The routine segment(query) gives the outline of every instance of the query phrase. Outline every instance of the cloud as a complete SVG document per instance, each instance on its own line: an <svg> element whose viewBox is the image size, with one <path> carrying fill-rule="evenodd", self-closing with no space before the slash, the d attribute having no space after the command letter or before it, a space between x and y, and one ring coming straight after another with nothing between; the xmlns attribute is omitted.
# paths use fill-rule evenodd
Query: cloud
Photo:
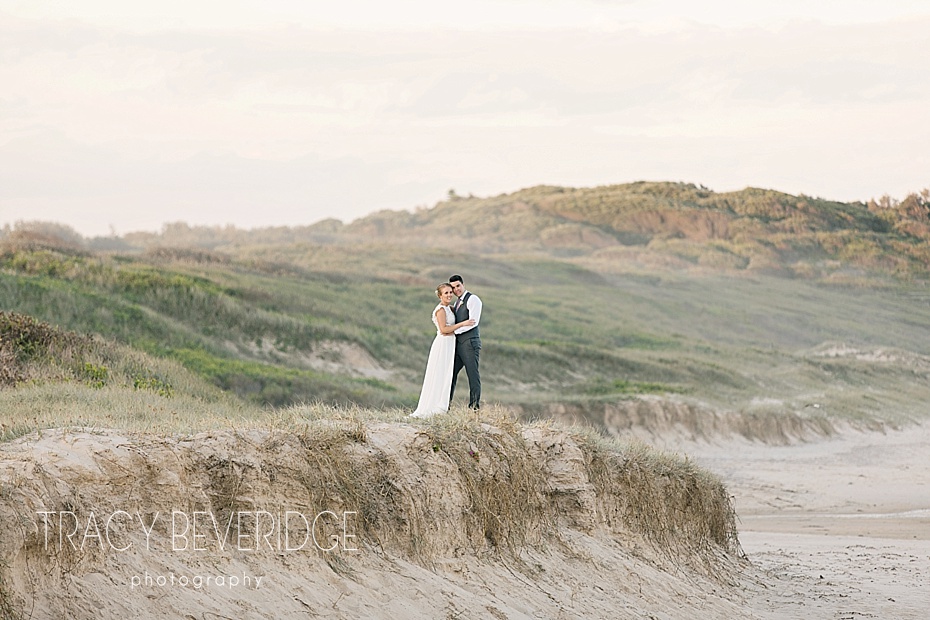
<svg viewBox="0 0 930 620"><path fill-rule="evenodd" d="M306 20L242 30L195 27L131 29L119 24L97 25L75 19L24 19L0 15L0 184L0 222L40 214L105 232L112 222L118 229L157 228L166 220L247 225L305 223L331 216L349 219L379 208L408 208L440 199L451 186L461 193L499 193L534 184L594 185L646 179L691 181L726 190L752 184L840 199L863 199L885 193L900 195L927 185L925 145L930 138L930 67L927 17L862 25L790 20L775 27L710 25L693 22L652 30L617 21L609 28L591 28L572 21L541 28L401 30L305 26ZM616 10L647 7L633 2Z"/></svg>

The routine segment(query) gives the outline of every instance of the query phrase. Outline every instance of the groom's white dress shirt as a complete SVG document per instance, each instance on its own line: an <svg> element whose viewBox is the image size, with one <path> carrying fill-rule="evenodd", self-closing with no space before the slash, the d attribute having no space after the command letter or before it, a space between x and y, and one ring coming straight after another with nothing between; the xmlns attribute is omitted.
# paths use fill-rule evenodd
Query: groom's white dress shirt
<svg viewBox="0 0 930 620"><path fill-rule="evenodd" d="M471 294L465 304L469 312L469 319L474 320L476 325L470 326L462 327L453 332L458 335L470 330L479 325L482 308L482 302L476 295ZM463 294L463 298L468 293L467 289Z"/></svg>

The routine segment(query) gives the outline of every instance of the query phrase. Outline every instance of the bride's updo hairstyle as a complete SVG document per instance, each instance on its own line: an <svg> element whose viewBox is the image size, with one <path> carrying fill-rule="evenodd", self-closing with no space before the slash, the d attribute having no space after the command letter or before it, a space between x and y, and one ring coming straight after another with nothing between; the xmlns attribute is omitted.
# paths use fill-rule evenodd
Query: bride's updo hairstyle
<svg viewBox="0 0 930 620"><path fill-rule="evenodd" d="M445 282L436 287L436 293L438 298L441 298L443 288L447 288L452 289L452 285L447 282Z"/></svg>

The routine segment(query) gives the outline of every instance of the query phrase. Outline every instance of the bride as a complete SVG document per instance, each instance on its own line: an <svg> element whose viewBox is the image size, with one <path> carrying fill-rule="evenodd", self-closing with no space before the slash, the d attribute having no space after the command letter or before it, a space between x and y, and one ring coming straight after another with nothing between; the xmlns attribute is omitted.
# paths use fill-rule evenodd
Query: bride
<svg viewBox="0 0 930 620"><path fill-rule="evenodd" d="M457 328L474 325L473 319L454 324L454 315L450 304L454 296L452 287L448 282L437 286L436 293L440 302L433 311L432 322L437 326L437 334L431 346L423 383L417 408L411 417L426 418L441 412L447 411L450 404L452 375L456 343L454 332Z"/></svg>

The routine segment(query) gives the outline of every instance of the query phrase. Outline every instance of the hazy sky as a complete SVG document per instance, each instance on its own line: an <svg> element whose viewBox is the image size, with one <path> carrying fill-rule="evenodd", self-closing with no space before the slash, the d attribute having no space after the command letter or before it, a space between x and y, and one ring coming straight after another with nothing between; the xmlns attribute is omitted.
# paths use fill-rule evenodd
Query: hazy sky
<svg viewBox="0 0 930 620"><path fill-rule="evenodd" d="M156 229L171 221L246 227L309 224L331 216L348 221L376 210L432 206L453 187L459 194L495 195L538 184L588 186L647 180L689 181L723 192L753 186L842 200L866 200L886 193L899 198L930 185L930 0L679 0L473 0L464 4L428 1L196 0L0 0L0 225L21 220L51 220L69 224L86 236Z"/></svg>

